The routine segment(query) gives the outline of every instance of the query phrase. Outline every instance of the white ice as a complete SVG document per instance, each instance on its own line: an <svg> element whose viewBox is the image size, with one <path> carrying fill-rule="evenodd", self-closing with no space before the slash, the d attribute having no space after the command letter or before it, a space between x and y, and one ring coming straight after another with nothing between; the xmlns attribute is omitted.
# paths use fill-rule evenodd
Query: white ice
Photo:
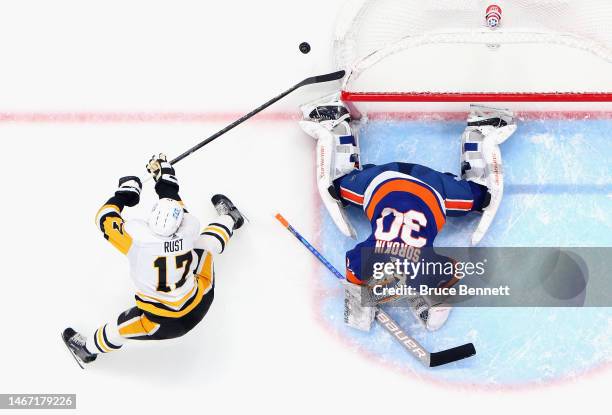
<svg viewBox="0 0 612 415"><path fill-rule="evenodd" d="M72 0L2 2L2 72L0 88L3 194L0 205L2 271L0 393L77 393L77 413L94 414L148 412L265 413L377 413L433 410L448 413L516 413L544 402L547 411L582 410L584 401L603 403L612 374L607 371L545 389L523 389L520 395L493 391L484 393L445 382L447 377L400 371L397 365L413 366L408 357L373 350L373 357L352 345L353 338L331 320L342 316L321 311L323 275L308 254L273 220L279 210L308 236L322 236L313 176L313 141L302 134L293 119L298 104L335 89L335 84L300 92L177 165L183 198L202 222L214 214L208 200L213 193L226 192L245 212L251 221L216 262L217 281L215 302L202 324L182 340L129 344L121 351L101 358L85 372L76 367L60 339L59 333L67 324L89 333L134 303L126 262L102 237L92 221L97 208L112 194L119 176L143 173L145 163L153 152L177 154L304 77L333 70L329 40L339 2L316 0L304 2L269 0L251 2L110 0L99 4ZM438 339L440 346L457 338L457 332L485 336L480 315L461 317L458 312L451 322L456 334ZM125 215L143 215L153 201L152 188L147 186L140 206ZM308 40L313 48L309 55L300 54L297 45ZM371 337L384 348L388 340L376 332ZM602 208L592 213L609 219L609 210ZM599 340L606 346L610 338L603 329ZM558 344L571 344L572 337L562 337ZM443 133L455 138L457 126ZM485 338L498 352L504 347Z"/></svg>

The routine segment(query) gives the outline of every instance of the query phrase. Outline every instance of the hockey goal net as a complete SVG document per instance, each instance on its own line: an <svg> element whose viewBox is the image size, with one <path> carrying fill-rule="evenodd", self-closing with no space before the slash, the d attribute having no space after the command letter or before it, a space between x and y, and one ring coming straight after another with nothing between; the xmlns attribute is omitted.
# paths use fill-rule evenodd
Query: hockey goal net
<svg viewBox="0 0 612 415"><path fill-rule="evenodd" d="M334 49L337 66L348 71L343 85L342 98L350 102L612 102L612 0L354 0L348 2L341 13L336 29ZM501 23L493 29L486 20L486 11L493 4L502 9Z"/></svg>

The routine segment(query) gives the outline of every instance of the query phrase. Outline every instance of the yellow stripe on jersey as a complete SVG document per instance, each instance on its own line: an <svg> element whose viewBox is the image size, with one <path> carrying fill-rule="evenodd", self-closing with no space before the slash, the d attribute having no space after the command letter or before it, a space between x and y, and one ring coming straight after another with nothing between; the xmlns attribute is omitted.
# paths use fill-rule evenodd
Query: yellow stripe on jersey
<svg viewBox="0 0 612 415"><path fill-rule="evenodd" d="M104 204L98 211L96 215L96 224L98 224L101 216L109 211L114 211L119 214L120 214L120 210L118 206L111 204Z"/></svg>
<svg viewBox="0 0 612 415"><path fill-rule="evenodd" d="M206 255L199 270L196 270L196 275L205 279L211 284L213 279L213 263L212 258L213 260L212 254L206 251Z"/></svg>
<svg viewBox="0 0 612 415"><path fill-rule="evenodd" d="M108 347L104 341L102 332L104 328L103 326L96 331L96 337L97 343L104 352L107 353L112 351L110 347Z"/></svg>
<svg viewBox="0 0 612 415"><path fill-rule="evenodd" d="M225 229L222 228L217 226L211 225L210 225L205 228L203 232L212 232L220 236L224 241L226 244L229 240L230 236Z"/></svg>
<svg viewBox="0 0 612 415"><path fill-rule="evenodd" d="M192 288L185 296L180 299L176 301L171 301L163 300L159 298L138 292L137 295L140 297L147 298L171 307L177 308L179 307L192 297L196 289L197 285L195 283Z"/></svg>
<svg viewBox="0 0 612 415"><path fill-rule="evenodd" d="M119 331L120 335L127 338L152 334L158 329L160 325L149 320L144 314L140 316L125 322L119 326Z"/></svg>
<svg viewBox="0 0 612 415"><path fill-rule="evenodd" d="M212 280L210 280L205 277L201 278L197 275L198 290L193 301L188 306L181 310L177 311L172 311L159 308L154 305L137 300L136 301L137 307L142 310L157 316L173 318L179 318L184 316L193 310L201 302L203 297L212 287Z"/></svg>
<svg viewBox="0 0 612 415"><path fill-rule="evenodd" d="M132 237L125 231L124 227L125 223L120 215L120 209L118 206L111 204L104 204L99 210L96 215L96 223L104 234L105 238L117 249L124 254L127 254L133 242Z"/></svg>
<svg viewBox="0 0 612 415"><path fill-rule="evenodd" d="M104 234L112 245L126 256L133 242L132 237L125 231L124 226L125 223L121 217L114 216L110 216L105 218L102 224Z"/></svg>

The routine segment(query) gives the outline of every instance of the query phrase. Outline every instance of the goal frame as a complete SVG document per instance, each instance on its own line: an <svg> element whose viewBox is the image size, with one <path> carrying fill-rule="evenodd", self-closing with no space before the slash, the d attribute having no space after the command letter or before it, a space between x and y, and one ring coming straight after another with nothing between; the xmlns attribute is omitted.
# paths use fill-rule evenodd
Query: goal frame
<svg viewBox="0 0 612 415"><path fill-rule="evenodd" d="M601 88L578 87L563 89L558 85L549 89L544 88L540 91L501 88L477 90L473 86L465 91L455 90L421 90L409 88L405 90L391 91L386 88L352 88L353 84L366 72L379 65L392 56L425 46L438 44L451 45L478 45L492 49L494 54L501 45L509 44L518 45L553 45L565 47L577 52L584 52L591 56L604 66L609 65L612 74L612 46L565 31L555 31L541 28L526 32L524 27L503 27L493 30L486 27L478 27L464 29L436 30L419 34L412 34L388 44L363 56L358 56L353 50L352 26L358 21L368 0L353 0L353 4L355 8L347 12L350 1L346 3L345 16L337 22L334 45L337 66L347 71L341 90L341 99L348 103L390 103L394 102L417 103L489 103L493 102L524 103L606 103L612 103L612 88L608 88L607 75ZM612 75L609 83L612 85Z"/></svg>

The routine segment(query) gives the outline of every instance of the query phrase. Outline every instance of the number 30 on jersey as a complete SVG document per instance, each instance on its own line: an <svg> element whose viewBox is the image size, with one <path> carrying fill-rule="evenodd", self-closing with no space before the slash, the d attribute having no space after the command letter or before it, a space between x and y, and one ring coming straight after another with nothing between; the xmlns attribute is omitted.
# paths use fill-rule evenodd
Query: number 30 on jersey
<svg viewBox="0 0 612 415"><path fill-rule="evenodd" d="M393 241L399 237L407 245L420 248L426 245L427 239L423 237L415 237L414 233L418 233L421 229L427 225L427 219L423 213L418 211L413 210L403 213L391 208L385 208L376 222L377 225L375 233L375 239L383 241ZM385 231L384 226L385 217L393 214L394 217L389 229Z"/></svg>

